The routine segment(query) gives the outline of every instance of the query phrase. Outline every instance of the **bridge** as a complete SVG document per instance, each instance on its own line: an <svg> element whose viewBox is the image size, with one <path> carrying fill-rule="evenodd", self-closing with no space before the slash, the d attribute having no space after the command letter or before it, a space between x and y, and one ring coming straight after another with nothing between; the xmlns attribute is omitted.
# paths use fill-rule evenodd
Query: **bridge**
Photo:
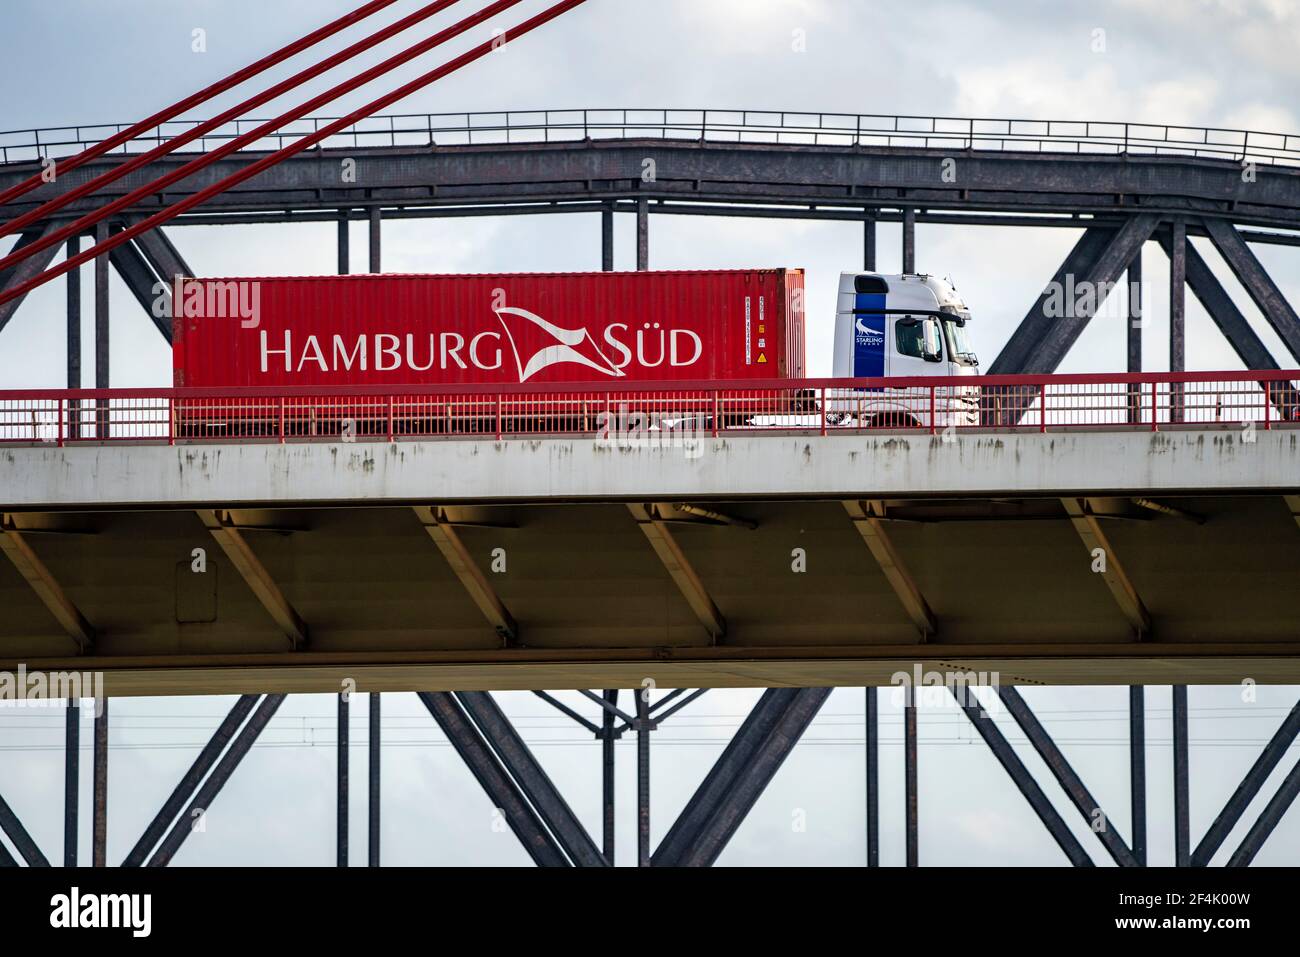
<svg viewBox="0 0 1300 957"><path fill-rule="evenodd" d="M1131 834L1103 826L1097 838L1117 865L1146 864L1145 684L1173 684L1176 863L1205 865L1222 848L1300 732L1300 706L1292 710L1204 837L1194 845L1188 822L1187 684L1300 682L1289 574L1300 558L1296 399L1300 318L1255 254L1258 245L1300 245L1300 136L1253 131L1111 123L713 110L580 109L489 114L300 116L287 122L162 120L147 129L114 125L0 133L0 222L22 224L0 275L0 334L59 252L94 258L95 381L82 388L80 279L67 282L67 389L0 392L0 670L102 675L106 696L223 693L241 696L123 863L166 865L187 838L190 810L208 808L289 693L370 693L370 863L378 864L379 695L414 691L539 865L613 863L613 741L628 731L638 738L638 864L711 864L836 686L867 686L868 793L875 802L878 737L875 688L910 673L996 677L993 695L955 683L949 691L1072 864L1093 862L984 708L1003 704L1088 823L1102 810L1015 688L1035 684L1130 684ZM863 268L876 268L878 223L901 223L903 271L917 270L916 224L1072 228L1079 238L982 379L980 424L939 431L930 415L941 381L891 381L917 413L888 423L828 411L828 399L882 382L698 383L637 393L608 388L247 393L114 389L109 360L109 275L115 270L166 339L156 300L175 277L196 275L183 252L185 225L338 222L339 272L350 269L350 222L368 222L368 270L382 271L384 222L404 218L599 213L602 266L613 269L615 216L635 216L637 269L651 267L651 217L693 215L861 221ZM710 687L769 688L652 856L649 830L651 732ZM602 741L605 835L598 847L487 692L532 690ZM1127 277L1133 319L1141 319L1142 250L1153 241L1170 260L1170 373L1144 372L1139 322L1128 323L1125 375L1052 375L1117 283ZM1249 373L1185 371L1188 287ZM1188 237L1206 237L1291 356L1274 356ZM1228 860L1248 865L1300 791L1297 765ZM94 864L105 864L108 702L95 716ZM908 864L918 862L916 702L905 709ZM60 685L45 694L69 700L66 813L76 838L78 696ZM339 861L347 863L348 694L339 694ZM109 137L123 142L23 196L18 184ZM49 860L3 800L0 829L28 865ZM1063 318L1051 312L1052 290L1069 282L1101 293ZM610 411L649 411L651 429L610 430ZM577 689L601 710L593 721L546 689ZM868 861L878 863L878 806L868 803ZM619 706L617 689L676 688ZM526 412L540 403L567 409L561 424ZM190 141L143 167L144 151ZM166 209L170 232L139 226Z"/></svg>

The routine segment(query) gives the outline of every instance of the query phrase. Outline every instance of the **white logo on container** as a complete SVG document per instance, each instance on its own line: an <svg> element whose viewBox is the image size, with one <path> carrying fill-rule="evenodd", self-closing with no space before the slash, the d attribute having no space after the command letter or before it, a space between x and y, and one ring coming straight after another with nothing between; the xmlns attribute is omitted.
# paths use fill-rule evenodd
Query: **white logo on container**
<svg viewBox="0 0 1300 957"><path fill-rule="evenodd" d="M494 310L504 329L515 357L521 383L550 366L567 362L576 363L613 377L624 377L625 373L614 365L601 351L586 328L564 329L522 308L502 306ZM514 316L531 322L558 341L554 344L546 346L537 351L525 363L504 315ZM590 358L576 350L585 342L589 344L597 359Z"/></svg>

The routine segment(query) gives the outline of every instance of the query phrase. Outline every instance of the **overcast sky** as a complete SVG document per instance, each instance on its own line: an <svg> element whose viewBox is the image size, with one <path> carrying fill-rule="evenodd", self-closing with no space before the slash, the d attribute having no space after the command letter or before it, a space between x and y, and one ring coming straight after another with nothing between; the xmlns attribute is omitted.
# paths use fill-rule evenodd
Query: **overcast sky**
<svg viewBox="0 0 1300 957"><path fill-rule="evenodd" d="M398 112L644 107L819 111L1143 122L1300 133L1295 93L1300 83L1300 4L1293 0L1093 0L1089 2L881 0L592 0L562 20L398 105ZM343 0L8 0L0 43L0 130L134 121L356 6ZM207 833L194 835L176 863L328 864L333 860L333 698L292 697L210 812ZM860 863L863 857L862 692L840 690L726 851L722 863ZM527 859L512 836L491 831L491 808L413 696L389 696L385 704L384 861L395 864L522 863ZM922 862L958 864L1063 863L1062 856L1007 778L956 711L937 709L922 714ZM809 270L809 371L829 375L834 283L839 271L861 267L861 230L852 224L672 217L651 220L651 263L659 268L798 266ZM921 227L917 231L918 268L953 278L973 309L975 349L988 364L1077 237L1071 230ZM392 223L385 227L385 269L412 272L563 270L599 268L599 222L586 215ZM114 701L110 858L124 855L231 702L224 698ZM1266 689L1250 704L1234 689L1192 689L1192 837L1199 838L1294 700L1296 689ZM1122 689L1032 689L1026 694L1127 838L1126 695ZM333 226L184 227L169 232L199 275L329 273L334 267ZM0 789L52 858L60 854L60 713L0 711ZM717 692L684 710L656 737L654 833L660 838L758 692ZM594 834L599 832L599 751L538 700L512 693L501 698ZM63 385L63 286L56 282L32 295L0 337L0 389ZM169 385L169 350L125 288L113 277L113 385ZM1149 691L1154 716L1148 728L1152 861L1171 861L1168 688ZM902 861L902 762L898 713L885 701L882 771L883 861ZM1144 330L1147 369L1167 369L1167 261L1154 243L1147 248L1148 316ZM1123 322L1098 319L1082 336L1060 371L1120 371L1124 366ZM1188 297L1188 369L1239 368L1194 297ZM1283 367L1296 365L1211 249L1197 245ZM1293 302L1300 302L1300 248L1262 247L1256 251ZM620 753L620 858L634 851L632 748ZM1300 812L1291 812L1257 861L1300 864ZM354 750L354 862L364 861L364 750ZM1031 753L1025 759L1098 862L1105 856ZM898 228L882 226L880 269L899 269ZM619 220L618 267L633 265L632 223ZM395 85L391 78L335 105L334 116ZM86 309L84 376L93 382L92 315ZM499 22L519 21L547 4L527 0ZM365 705L357 703L352 740L364 741ZM395 19L421 5L404 0L375 21ZM1233 848L1264 802L1260 800L1226 844ZM258 110L265 117L305 97L301 93ZM491 35L486 26L438 60ZM206 31L206 53L193 52L193 30ZM82 823L89 828L89 752ZM1293 761L1286 760L1265 792L1265 801ZM374 62L398 48L391 44L358 62ZM428 69L428 60L399 73L403 78ZM238 100L229 94L202 115ZM791 824L804 811L806 831Z"/></svg>

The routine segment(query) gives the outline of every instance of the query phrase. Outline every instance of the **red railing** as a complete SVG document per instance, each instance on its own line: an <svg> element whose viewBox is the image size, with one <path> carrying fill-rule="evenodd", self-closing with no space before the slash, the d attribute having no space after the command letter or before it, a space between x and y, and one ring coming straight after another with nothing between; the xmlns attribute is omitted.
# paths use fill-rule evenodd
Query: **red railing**
<svg viewBox="0 0 1300 957"><path fill-rule="evenodd" d="M778 380L579 385L253 389L0 390L0 443L35 445L90 442L369 441L440 438L493 440L554 435L589 435L621 444L751 432L842 433L896 431L929 434L1006 430L1137 430L1253 424L1261 429L1300 425L1300 370L1268 372L1154 373L1145 374Z"/></svg>

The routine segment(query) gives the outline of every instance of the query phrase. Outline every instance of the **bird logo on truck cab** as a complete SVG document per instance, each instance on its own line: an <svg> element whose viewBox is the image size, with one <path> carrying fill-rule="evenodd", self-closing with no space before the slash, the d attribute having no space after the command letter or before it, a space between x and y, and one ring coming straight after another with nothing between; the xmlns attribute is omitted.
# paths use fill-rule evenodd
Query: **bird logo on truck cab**
<svg viewBox="0 0 1300 957"><path fill-rule="evenodd" d="M866 317L858 317L855 323L857 340L861 345L878 346L883 344L884 338L883 322L878 325L869 325Z"/></svg>
<svg viewBox="0 0 1300 957"><path fill-rule="evenodd" d="M504 329L514 355L521 384L547 368L560 363L576 363L612 377L625 377L625 373L611 362L600 350L587 328L564 329L529 311L520 308L502 306L493 309ZM507 315L531 323L555 340L552 344L546 345L534 352L525 363Z"/></svg>

